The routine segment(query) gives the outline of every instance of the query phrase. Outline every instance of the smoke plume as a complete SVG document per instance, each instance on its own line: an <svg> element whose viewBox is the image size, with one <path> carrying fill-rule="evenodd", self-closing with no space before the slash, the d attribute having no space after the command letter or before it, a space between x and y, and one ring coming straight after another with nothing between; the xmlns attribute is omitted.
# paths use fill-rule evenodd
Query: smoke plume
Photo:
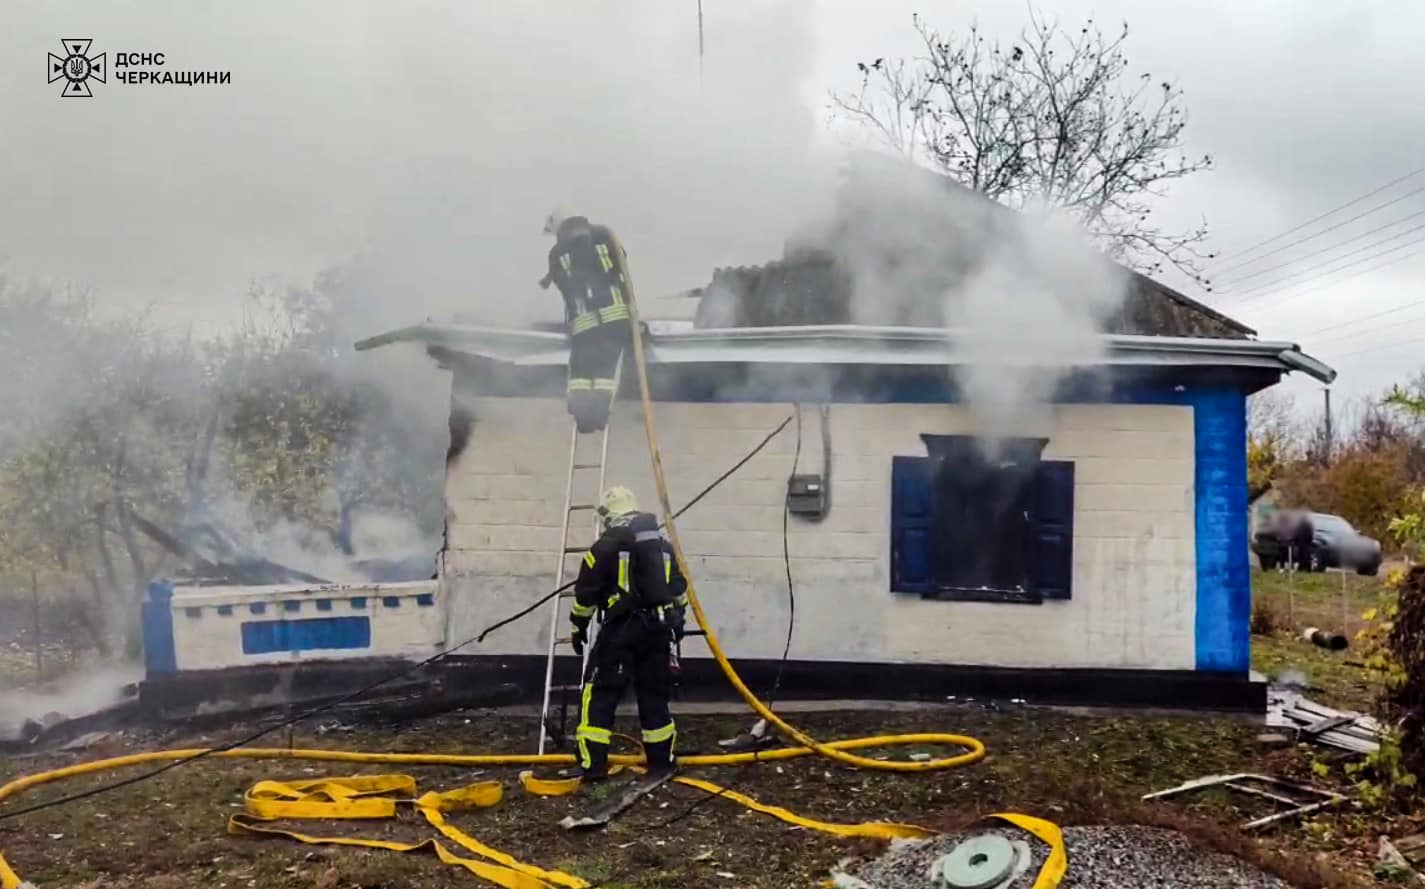
<svg viewBox="0 0 1425 889"><path fill-rule="evenodd" d="M124 699L123 688L143 677L142 666L131 663L107 663L100 668L81 671L66 679L37 688L0 691L0 740L12 740L20 736L26 720L33 720L47 727L47 723L89 715L119 704Z"/></svg>
<svg viewBox="0 0 1425 889"><path fill-rule="evenodd" d="M430 315L457 312L500 324L559 318L556 296L536 289L549 245L541 226L550 210L582 214L615 227L630 251L641 294L663 293L698 285L713 266L775 255L787 230L828 194L811 150L820 128L806 88L815 63L815 10L792 0L733 0L707 8L701 67L696 9L652 0L601 5L565 0L488 4L427 0L401 4L354 0L316 20L290 4L269 0L178 15L140 0L122 0L84 11L95 51L164 51L170 69L232 70L232 84L203 90L110 85L84 108L58 101L24 75L0 79L0 102L22 123L0 141L0 188L8 206L0 221L5 264L12 276L92 287L118 312L157 302L159 322L209 332L233 321L251 280L301 285L359 255L365 283L381 296L362 326L370 332ZM7 38L40 56L72 23L61 5L31 4L7 19Z"/></svg>
<svg viewBox="0 0 1425 889"><path fill-rule="evenodd" d="M824 235L851 278L851 319L862 324L945 328L960 362L953 370L954 382L975 418L977 433L987 440L1043 432L1048 408L1065 376L1078 369L1093 369L1104 356L1103 325L1126 299L1129 273L1097 252L1069 216L1049 206L1014 212L940 175L892 158L860 155L848 166L835 221Z"/></svg>

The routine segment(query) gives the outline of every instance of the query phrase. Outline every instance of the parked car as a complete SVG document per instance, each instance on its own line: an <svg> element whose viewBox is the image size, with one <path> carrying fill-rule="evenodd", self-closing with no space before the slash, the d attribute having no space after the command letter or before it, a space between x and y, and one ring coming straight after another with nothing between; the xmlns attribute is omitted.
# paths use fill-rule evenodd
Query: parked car
<svg viewBox="0 0 1425 889"><path fill-rule="evenodd" d="M1383 558L1380 542L1362 534L1341 517L1328 514L1311 512L1306 514L1312 523L1313 541L1300 566L1303 570L1322 571L1332 567L1353 570L1362 575L1373 576L1378 574ZM1258 557L1263 570L1272 570L1287 563L1287 544L1280 535L1275 524L1258 529L1252 541L1251 549Z"/></svg>

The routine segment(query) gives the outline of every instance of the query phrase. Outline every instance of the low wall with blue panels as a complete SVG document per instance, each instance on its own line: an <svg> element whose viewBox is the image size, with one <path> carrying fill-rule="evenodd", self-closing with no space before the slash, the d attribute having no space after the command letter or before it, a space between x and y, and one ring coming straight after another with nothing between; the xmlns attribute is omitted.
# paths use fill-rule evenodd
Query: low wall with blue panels
<svg viewBox="0 0 1425 889"><path fill-rule="evenodd" d="M149 675L307 660L384 657L425 658L439 650L444 640L445 615L436 580L403 583L318 586L178 587L163 583L152 584L144 610L144 633Z"/></svg>

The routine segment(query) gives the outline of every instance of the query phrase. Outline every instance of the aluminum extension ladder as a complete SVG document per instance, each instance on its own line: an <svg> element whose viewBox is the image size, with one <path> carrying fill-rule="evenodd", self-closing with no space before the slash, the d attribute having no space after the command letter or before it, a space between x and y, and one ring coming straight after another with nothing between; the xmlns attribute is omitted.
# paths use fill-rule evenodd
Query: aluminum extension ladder
<svg viewBox="0 0 1425 889"><path fill-rule="evenodd" d="M581 434L575 421L571 418L568 474L557 565L555 575L555 589L562 587L571 573L572 557L572 576L577 576L579 564L601 532L597 506L604 490L610 430L613 422L613 404L619 388L623 361L621 356L614 373L615 386L611 399L609 418L601 432ZM592 620L577 681L568 687L555 685L555 668L560 646L573 648L570 635L560 635L561 624L568 612L575 593L572 589L555 597L550 608L549 641L540 721L538 753L542 756L551 738L549 728L553 691L581 688L597 628ZM590 528L592 535L587 546L571 545L570 536L575 514L586 512L591 516ZM599 440L597 463L581 455L596 436ZM588 479L597 470L595 485L590 492Z"/></svg>

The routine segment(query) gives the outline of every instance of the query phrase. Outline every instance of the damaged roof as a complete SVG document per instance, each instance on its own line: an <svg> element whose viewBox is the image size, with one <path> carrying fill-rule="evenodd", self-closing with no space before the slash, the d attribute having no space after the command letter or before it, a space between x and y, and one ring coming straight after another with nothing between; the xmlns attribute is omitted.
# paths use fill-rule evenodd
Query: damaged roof
<svg viewBox="0 0 1425 889"><path fill-rule="evenodd" d="M1088 296L1072 293L1065 303L1081 305L1084 312L1099 311L1095 326L1107 334L1248 339L1257 333L1251 328L1143 274L1121 266L1048 230L1047 223L1013 210L938 173L879 156L858 155L846 166L830 223L790 239L781 258L761 265L715 269L710 283L692 293L700 297L695 320L698 327L747 327L856 324L931 327L944 327L948 303L970 277L994 261L1016 266L1034 264L1049 288L1062 287L1055 297L1086 286L1122 292ZM1003 299L1022 298L1007 291Z"/></svg>
<svg viewBox="0 0 1425 889"><path fill-rule="evenodd" d="M692 293L700 297L694 322L699 327L751 327L844 324L852 323L852 279L830 254L804 254L793 259L773 261L760 266L722 268L715 270L710 283ZM1101 325L1105 333L1147 336L1247 339L1255 336L1257 331L1145 275L1125 269L1129 276L1126 295L1121 306ZM942 323L938 318L942 310L934 304L906 319L914 327L938 327Z"/></svg>

